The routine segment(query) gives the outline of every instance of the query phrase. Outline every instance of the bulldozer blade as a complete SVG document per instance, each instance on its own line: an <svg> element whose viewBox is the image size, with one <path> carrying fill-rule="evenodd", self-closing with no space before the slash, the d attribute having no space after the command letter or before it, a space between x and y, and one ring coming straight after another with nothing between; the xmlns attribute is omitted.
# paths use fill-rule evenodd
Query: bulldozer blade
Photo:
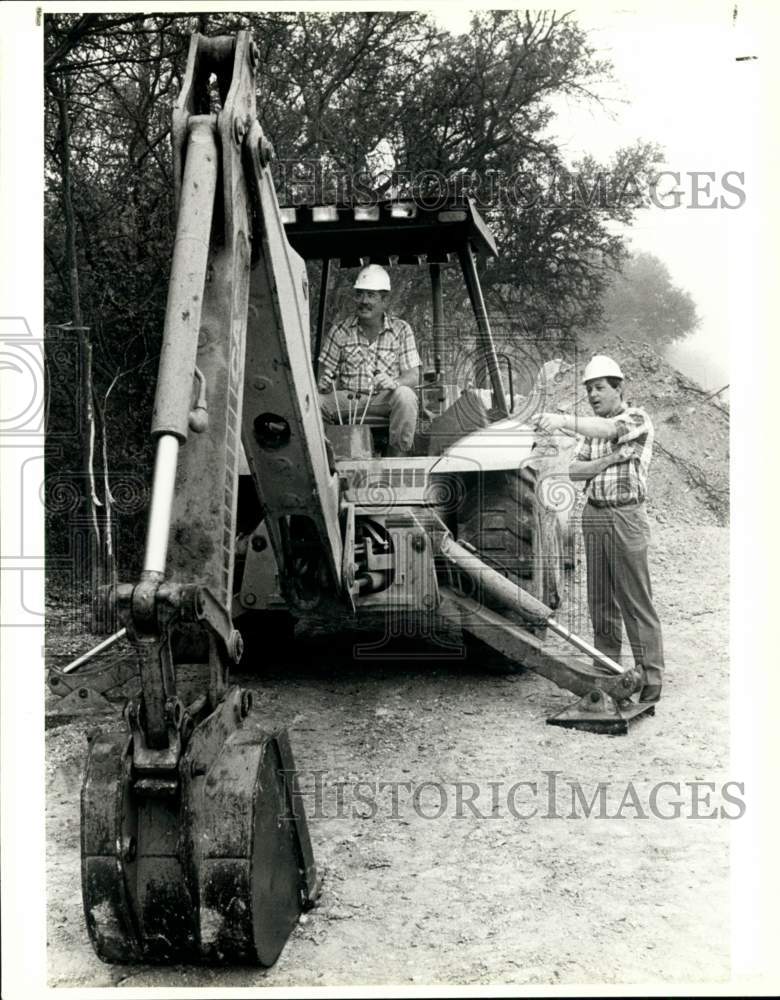
<svg viewBox="0 0 780 1000"><path fill-rule="evenodd" d="M95 951L103 961L123 964L197 962L212 964L248 963L269 966L275 962L303 910L314 904L319 888L303 807L295 784L294 765L285 731L264 729L251 715L251 695L233 687L219 707L195 729L175 773L168 779L137 775L133 766L133 738L116 733L98 734L92 738L82 790L82 889L87 928Z"/></svg>
<svg viewBox="0 0 780 1000"><path fill-rule="evenodd" d="M602 734L617 735L626 735L633 720L643 715L655 715L655 707L653 703L645 703L628 700L618 703L607 693L597 690L593 690L568 707L546 720L548 724Z"/></svg>

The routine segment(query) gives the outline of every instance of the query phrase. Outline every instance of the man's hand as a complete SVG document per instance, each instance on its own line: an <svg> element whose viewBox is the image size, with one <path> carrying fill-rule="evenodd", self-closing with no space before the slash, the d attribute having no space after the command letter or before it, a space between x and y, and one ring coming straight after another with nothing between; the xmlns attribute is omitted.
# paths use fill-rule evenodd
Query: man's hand
<svg viewBox="0 0 780 1000"><path fill-rule="evenodd" d="M336 387L332 379L325 383L324 389L322 381L319 386L320 400L320 407L323 418L326 423L341 423L341 419L339 415Z"/></svg>
<svg viewBox="0 0 780 1000"><path fill-rule="evenodd" d="M536 413L530 420L535 425L537 429L545 433L551 433L560 430L564 427L566 419L565 414L548 413Z"/></svg>
<svg viewBox="0 0 780 1000"><path fill-rule="evenodd" d="M613 464L617 464L624 461L630 460L635 455L633 447L629 444L622 444L619 448L612 452Z"/></svg>
<svg viewBox="0 0 780 1000"><path fill-rule="evenodd" d="M379 372L375 374L374 381L374 391L393 390L398 387L398 382L388 374L384 372Z"/></svg>

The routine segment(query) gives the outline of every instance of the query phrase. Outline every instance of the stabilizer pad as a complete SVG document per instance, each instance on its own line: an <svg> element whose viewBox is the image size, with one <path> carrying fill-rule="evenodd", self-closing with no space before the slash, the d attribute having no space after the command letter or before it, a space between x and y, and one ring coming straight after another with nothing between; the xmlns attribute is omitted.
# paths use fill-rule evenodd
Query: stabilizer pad
<svg viewBox="0 0 780 1000"><path fill-rule="evenodd" d="M546 720L548 724L603 734L624 735L628 733L630 723L640 715L655 715L655 704L649 703L635 702L628 700L618 703L606 693L599 690L593 690L568 707Z"/></svg>

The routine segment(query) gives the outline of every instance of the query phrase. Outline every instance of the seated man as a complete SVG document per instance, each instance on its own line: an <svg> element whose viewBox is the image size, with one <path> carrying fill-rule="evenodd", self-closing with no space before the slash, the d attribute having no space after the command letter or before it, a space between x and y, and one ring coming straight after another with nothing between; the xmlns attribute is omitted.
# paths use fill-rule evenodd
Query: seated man
<svg viewBox="0 0 780 1000"><path fill-rule="evenodd" d="M385 308L391 287L389 273L382 266L371 264L360 270L354 285L357 310L353 316L332 326L324 341L319 360L319 381L320 401L324 418L329 422L360 423L364 416L389 416L389 455L409 453L412 447L418 412L417 386L421 364L411 326L401 318L386 313Z"/></svg>

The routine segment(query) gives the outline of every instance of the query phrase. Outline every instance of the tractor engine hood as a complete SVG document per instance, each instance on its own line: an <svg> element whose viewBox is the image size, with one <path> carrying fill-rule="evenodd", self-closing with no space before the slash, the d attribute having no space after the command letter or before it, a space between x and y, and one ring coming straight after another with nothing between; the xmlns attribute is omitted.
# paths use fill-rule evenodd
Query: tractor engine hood
<svg viewBox="0 0 780 1000"><path fill-rule="evenodd" d="M503 419L489 426L470 433L449 447L432 467L430 471L435 474L516 469L528 459L539 455L539 450L533 452L539 434L519 414Z"/></svg>

